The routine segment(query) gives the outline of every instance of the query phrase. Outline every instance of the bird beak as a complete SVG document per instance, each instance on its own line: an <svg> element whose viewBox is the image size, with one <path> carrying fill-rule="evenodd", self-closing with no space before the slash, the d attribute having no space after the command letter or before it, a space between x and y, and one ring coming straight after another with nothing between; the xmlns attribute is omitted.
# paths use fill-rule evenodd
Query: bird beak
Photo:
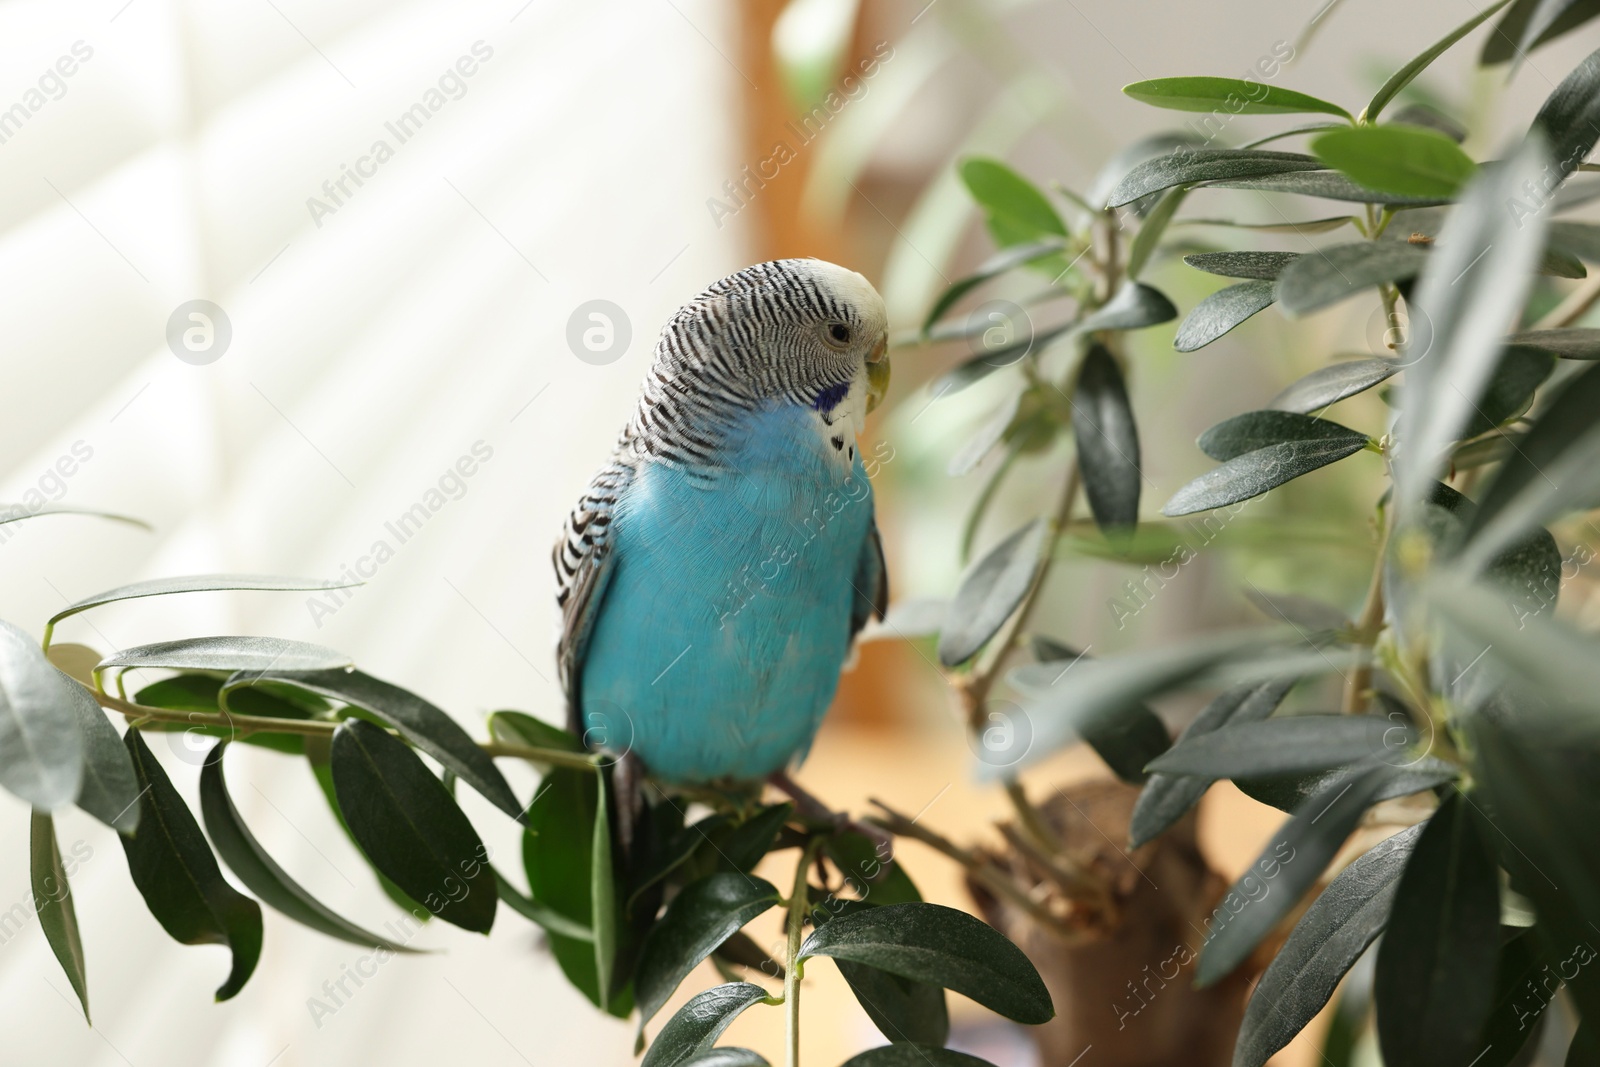
<svg viewBox="0 0 1600 1067"><path fill-rule="evenodd" d="M867 392L867 411L871 412L881 403L888 389L890 378L890 363L887 357L887 347L888 337L886 331L867 356L868 387Z"/></svg>

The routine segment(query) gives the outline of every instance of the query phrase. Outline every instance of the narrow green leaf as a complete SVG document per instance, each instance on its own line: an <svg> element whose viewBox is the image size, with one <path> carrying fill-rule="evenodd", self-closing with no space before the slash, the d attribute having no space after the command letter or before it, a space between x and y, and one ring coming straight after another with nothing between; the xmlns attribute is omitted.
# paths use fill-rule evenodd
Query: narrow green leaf
<svg viewBox="0 0 1600 1067"><path fill-rule="evenodd" d="M911 1043L897 1043L869 1050L852 1057L841 1067L995 1067L990 1062L965 1053L932 1045L922 1045Z"/></svg>
<svg viewBox="0 0 1600 1067"><path fill-rule="evenodd" d="M499 900L516 912L552 934L585 942L593 942L593 931L586 926L581 926L526 894L507 879L497 868L494 872Z"/></svg>
<svg viewBox="0 0 1600 1067"><path fill-rule="evenodd" d="M1309 373L1287 387L1271 401L1270 406L1278 410L1307 414L1320 411L1343 399L1359 394L1390 378L1401 368L1395 361L1379 357L1334 363Z"/></svg>
<svg viewBox="0 0 1600 1067"><path fill-rule="evenodd" d="M227 681L226 690L268 682L282 682L359 707L394 727L405 739L441 763L497 807L519 821L526 821L521 805L493 761L451 717L435 705L409 691L356 670L327 670L307 671L275 670L233 676Z"/></svg>
<svg viewBox="0 0 1600 1067"><path fill-rule="evenodd" d="M777 835L794 811L794 804L783 802L762 807L737 824L725 827L714 834L718 868L748 873L771 849Z"/></svg>
<svg viewBox="0 0 1600 1067"><path fill-rule="evenodd" d="M1326 247L1300 257L1286 267L1277 281L1276 295L1286 314L1296 318L1359 294L1373 295L1373 287L1385 282L1403 281L1420 274L1433 254L1427 247L1391 242L1359 242Z"/></svg>
<svg viewBox="0 0 1600 1067"><path fill-rule="evenodd" d="M495 881L487 866L487 852L480 838L447 790L410 748L377 726L358 718L343 722L333 736L331 766L337 799L353 837L372 865L439 919L484 934L492 927L497 901Z"/></svg>
<svg viewBox="0 0 1600 1067"><path fill-rule="evenodd" d="M947 475L958 478L974 469L999 445L1016 416L1026 390L1019 388L1009 393L1007 398L979 428L976 434L951 457L947 467Z"/></svg>
<svg viewBox="0 0 1600 1067"><path fill-rule="evenodd" d="M1342 609L1314 598L1282 593L1268 593L1253 586L1245 591L1245 598L1269 620L1286 622L1308 631L1335 633L1353 628L1353 623Z"/></svg>
<svg viewBox="0 0 1600 1067"><path fill-rule="evenodd" d="M1097 524L1109 534L1136 526L1142 481L1139 440L1128 393L1116 360L1104 346L1092 343L1082 360L1072 401L1073 425L1084 491Z"/></svg>
<svg viewBox="0 0 1600 1067"><path fill-rule="evenodd" d="M1394 462L1397 492L1406 505L1423 498L1452 442L1473 419L1475 398L1481 397L1500 360L1502 333L1519 312L1531 284L1531 273L1542 245L1542 217L1513 218L1504 205L1528 182L1538 181L1548 158L1536 138L1521 147L1513 158L1474 181L1440 233L1438 246L1416 286L1409 337L1403 353L1407 369L1398 432L1405 445Z"/></svg>
<svg viewBox="0 0 1600 1067"><path fill-rule="evenodd" d="M86 1022L90 1022L84 949L74 907L67 873L59 849L51 815L36 810L32 813L30 833L30 880L33 902L39 918L41 928L52 951L75 992L84 1011Z"/></svg>
<svg viewBox="0 0 1600 1067"><path fill-rule="evenodd" d="M829 837L823 845L824 854L837 866L841 875L861 899L872 905L884 905L921 901L922 897L901 863L879 855L880 844L863 834L853 831L842 831Z"/></svg>
<svg viewBox="0 0 1600 1067"><path fill-rule="evenodd" d="M591 918L597 985L602 1010L609 1010L617 945L617 921L610 824L609 783L603 769L597 768L597 802L591 853Z"/></svg>
<svg viewBox="0 0 1600 1067"><path fill-rule="evenodd" d="M1169 321L1177 316L1177 309L1164 294L1150 286L1137 282L1130 281L1124 283L1110 300L1080 321L1076 327L1076 332L1087 333L1100 330L1128 330L1139 329Z"/></svg>
<svg viewBox="0 0 1600 1067"><path fill-rule="evenodd" d="M922 336L927 337L934 326L964 295L988 281L1017 268L1057 255L1068 246L1064 237L1053 237L1005 248L979 266L974 273L951 284L933 304L921 325Z"/></svg>
<svg viewBox="0 0 1600 1067"><path fill-rule="evenodd" d="M1222 252L1191 254L1183 257L1185 264L1205 272L1233 278L1260 280L1275 280L1288 264L1300 257L1298 253L1280 252L1226 251Z"/></svg>
<svg viewBox="0 0 1600 1067"><path fill-rule="evenodd" d="M1194 775L1210 779L1288 775L1330 769L1385 755L1400 758L1413 739L1408 731L1380 717L1329 714L1296 716L1228 725L1175 746L1151 762L1148 769L1164 773Z"/></svg>
<svg viewBox="0 0 1600 1067"><path fill-rule="evenodd" d="M768 998L767 991L760 986L749 983L732 983L712 988L696 995L668 1021L643 1058L640 1067L682 1067L710 1048L738 1015L751 1006Z"/></svg>
<svg viewBox="0 0 1600 1067"><path fill-rule="evenodd" d="M1162 194L1154 207L1149 211L1129 247L1126 271L1128 278L1139 278L1153 255L1161 239L1187 195L1188 189L1181 187L1168 190Z"/></svg>
<svg viewBox="0 0 1600 1067"><path fill-rule="evenodd" d="M269 637L247 636L215 636L163 642L121 650L103 659L95 668L97 672L115 669L152 668L205 671L246 671L257 672L337 669L350 666L352 660L343 653L314 644Z"/></svg>
<svg viewBox="0 0 1600 1067"><path fill-rule="evenodd" d="M364 584L360 582L325 581L316 579L239 574L205 574L200 575L155 579L128 584L75 601L51 617L47 626L52 628L63 619L94 607L123 600L179 593L213 591L315 591L345 588Z"/></svg>
<svg viewBox="0 0 1600 1067"><path fill-rule="evenodd" d="M22 629L0 620L0 785L41 811L50 812L78 798L83 779L84 741L78 719L76 690L82 688L51 665L39 646Z"/></svg>
<svg viewBox="0 0 1600 1067"><path fill-rule="evenodd" d="M732 1046L723 1046L709 1049L684 1062L683 1067L771 1067L770 1063L759 1054L750 1049Z"/></svg>
<svg viewBox="0 0 1600 1067"><path fill-rule="evenodd" d="M1013 1020L1031 1025L1046 1022L1055 1015L1047 989L1022 951L983 922L955 909L927 903L908 903L864 910L835 918L813 932L800 947L799 959L820 955L871 965L891 974L952 989Z"/></svg>
<svg viewBox="0 0 1600 1067"><path fill-rule="evenodd" d="M1188 218L1177 220L1173 225L1226 227L1268 233L1278 233L1298 235L1311 235L1334 231L1357 221L1354 216L1342 215L1316 219L1261 222L1246 222L1213 218Z"/></svg>
<svg viewBox="0 0 1600 1067"><path fill-rule="evenodd" d="M1198 447L1213 459L1224 461L1280 443L1306 441L1334 441L1361 447L1367 443L1367 436L1330 420L1276 410L1268 409L1243 413L1207 429L1197 440Z"/></svg>
<svg viewBox="0 0 1600 1067"><path fill-rule="evenodd" d="M1391 770L1386 767L1377 767L1342 778L1297 809L1264 848L1256 862L1238 879L1213 914L1196 971L1196 985L1209 985L1233 971L1277 925L1315 883L1364 814Z"/></svg>
<svg viewBox="0 0 1600 1067"><path fill-rule="evenodd" d="M1543 145L1539 162L1553 161L1557 181L1573 172L1586 159L1600 137L1600 49L1585 58L1556 88L1545 101L1532 124L1528 138ZM1521 199L1521 175L1517 184L1509 187L1509 200L1518 226L1527 216L1543 214ZM1534 188L1548 190L1555 184L1546 176L1536 174ZM1526 211L1516 211L1516 205L1522 205Z"/></svg>
<svg viewBox="0 0 1600 1067"><path fill-rule="evenodd" d="M1321 169L1324 165L1313 157L1298 153L1208 148L1181 148L1169 154L1145 160L1127 172L1107 196L1108 206L1115 207L1125 205L1158 191L1176 186L1203 182L1279 175L1289 172Z"/></svg>
<svg viewBox="0 0 1600 1067"><path fill-rule="evenodd" d="M991 550L962 576L938 644L939 659L948 667L960 664L975 655L997 632L1018 606L1032 584L1046 544L1050 524L1042 518L1036 519L1015 531Z"/></svg>
<svg viewBox="0 0 1600 1067"><path fill-rule="evenodd" d="M999 221L1003 227L1015 230L1027 242L1051 235L1063 238L1067 236L1066 227L1045 195L1026 179L998 160L986 158L970 158L962 162L958 168L961 179L973 197L991 219ZM1002 243L1013 244L1021 242L1009 241Z"/></svg>
<svg viewBox="0 0 1600 1067"><path fill-rule="evenodd" d="M489 714L486 724L490 735L495 740L513 742L535 747L578 753L586 751L580 739L568 731L522 712L507 710L498 710Z"/></svg>
<svg viewBox="0 0 1600 1067"><path fill-rule="evenodd" d="M1241 792L1255 800L1290 814L1311 797L1325 790L1346 773L1341 767L1332 770L1269 778L1237 778L1234 783ZM1373 797L1373 803L1435 789L1458 780L1461 774L1460 766L1427 755L1408 763L1409 754L1396 753L1396 758L1390 761L1394 771ZM1404 720L1394 720L1398 726Z"/></svg>
<svg viewBox="0 0 1600 1067"><path fill-rule="evenodd" d="M1383 930L1399 880L1424 826L1409 827L1373 847L1343 870L1310 906L1254 988L1241 1025L1233 1062L1236 1067L1263 1067L1273 1055L1288 1044L1323 1009L1344 975Z"/></svg>
<svg viewBox="0 0 1600 1067"><path fill-rule="evenodd" d="M138 802L140 786L127 752L117 731L88 690L75 682L64 679L63 698L72 706L83 740L83 769L80 789L76 801L79 807L112 828L124 833L133 833L137 828L140 809Z"/></svg>
<svg viewBox="0 0 1600 1067"><path fill-rule="evenodd" d="M1463 439L1485 433L1527 412L1532 404L1536 391L1550 376L1555 369L1557 358L1554 354L1534 346L1509 345L1501 352L1499 360L1461 435Z"/></svg>
<svg viewBox="0 0 1600 1067"><path fill-rule="evenodd" d="M1425 128L1443 134L1458 144L1464 141L1468 133L1467 129L1453 118L1421 103L1412 103L1403 107L1393 115L1391 123L1403 124Z"/></svg>
<svg viewBox="0 0 1600 1067"><path fill-rule="evenodd" d="M1079 727L1078 734L1122 781L1132 784L1143 784L1148 778L1146 765L1170 747L1171 737L1161 718L1146 703L1131 701L1116 716L1084 721ZM1032 643L1041 668L1063 676L1074 666L1091 658L1071 647L1036 634Z"/></svg>
<svg viewBox="0 0 1600 1067"><path fill-rule="evenodd" d="M62 515L71 515L97 517L139 527L148 531L154 529L149 523L139 518L105 511L52 504L46 504L36 507L20 504L0 504L0 525L11 523L41 516Z"/></svg>
<svg viewBox="0 0 1600 1067"><path fill-rule="evenodd" d="M1600 360L1600 329L1590 328L1561 328L1557 329L1532 330L1513 333L1507 339L1508 343L1533 347L1553 353L1559 358L1588 361Z"/></svg>
<svg viewBox="0 0 1600 1067"><path fill-rule="evenodd" d="M259 904L239 893L225 880L199 826L137 730L130 728L123 737L141 784L141 814L136 835L119 835L132 879L151 913L174 940L187 945L218 944L230 947L233 965L226 981L215 991L218 1002L230 999L240 991L255 969L262 945L262 918Z"/></svg>
<svg viewBox="0 0 1600 1067"><path fill-rule="evenodd" d="M1181 352L1195 351L1213 342L1273 303L1276 299L1274 282L1269 281L1246 281L1214 292L1197 304L1179 327L1173 342L1174 349Z"/></svg>
<svg viewBox="0 0 1600 1067"><path fill-rule="evenodd" d="M1484 493L1482 501L1465 526L1461 566L1470 571L1476 570L1517 540L1537 530L1569 510L1588 508L1600 502L1600 427L1595 424L1594 413L1600 409L1600 365L1595 364L1568 382L1534 423L1513 453L1507 455Z"/></svg>
<svg viewBox="0 0 1600 1067"><path fill-rule="evenodd" d="M1149 777L1136 803L1130 822L1130 848L1137 848L1151 840L1178 820L1196 803L1212 783L1211 779L1196 776L1153 773ZM1230 688L1207 704L1184 731L1177 742L1179 746L1195 741L1226 725L1255 722L1265 718L1274 711L1298 679L1288 678L1245 684Z"/></svg>
<svg viewBox="0 0 1600 1067"><path fill-rule="evenodd" d="M333 781L331 765L331 737L307 737L303 750L307 765L331 813L349 840L351 845L359 850L359 846L339 805ZM399 908L420 922L426 923L432 917L427 909L409 896L380 871L369 868L383 893Z"/></svg>
<svg viewBox="0 0 1600 1067"><path fill-rule="evenodd" d="M1305 474L1350 456L1365 447L1366 439L1357 442L1349 437L1329 437L1318 439L1283 442L1237 456L1181 487L1163 507L1163 515L1176 517L1225 506L1258 496Z"/></svg>
<svg viewBox="0 0 1600 1067"><path fill-rule="evenodd" d="M1447 203L1449 199L1430 196L1410 196L1373 190L1357 183L1339 171L1303 168L1297 172L1222 180L1212 183L1211 187L1266 192L1282 192L1350 202L1379 204L1394 207L1427 207ZM1316 167L1322 167L1321 161L1316 161Z"/></svg>
<svg viewBox="0 0 1600 1067"><path fill-rule="evenodd" d="M1481 837L1469 805L1458 793L1443 802L1422 831L1395 892L1388 928L1378 953L1375 980L1378 1037L1386 1062L1421 1067L1456 1067L1482 1052L1477 1039L1493 1001L1500 934L1500 906L1497 866Z"/></svg>
<svg viewBox="0 0 1600 1067"><path fill-rule="evenodd" d="M1195 77L1176 77L1141 81L1125 86L1122 91L1132 98L1153 106L1175 110L1197 112L1225 111L1232 114L1278 114L1319 113L1335 115L1353 121L1350 113L1336 104L1296 91L1252 80L1199 76Z"/></svg>
<svg viewBox="0 0 1600 1067"><path fill-rule="evenodd" d="M1508 4L1512 0L1496 0L1406 64L1386 81L1366 107L1361 117L1365 122L1375 122L1385 106L1441 55L1479 25Z"/></svg>
<svg viewBox="0 0 1600 1067"><path fill-rule="evenodd" d="M937 985L909 980L868 965L840 959L836 963L859 1004L883 1036L894 1042L911 1042L940 1047L949 1039L949 1024L945 990Z"/></svg>
<svg viewBox="0 0 1600 1067"><path fill-rule="evenodd" d="M780 898L777 889L767 881L738 872L716 872L684 887L668 906L667 911L648 934L635 976L636 998L639 1006L641 1027L655 1015L690 971L743 926L775 905Z"/></svg>
<svg viewBox="0 0 1600 1067"><path fill-rule="evenodd" d="M1110 206L1107 202L1112 191L1121 180L1140 164L1154 158L1170 155L1178 150L1190 150L1204 146L1203 140L1191 131L1160 133L1133 141L1117 151L1099 170L1086 195L1086 200L1096 212ZM1142 215L1154 201L1152 197L1129 205L1136 215Z"/></svg>
<svg viewBox="0 0 1600 1067"><path fill-rule="evenodd" d="M1486 40L1480 59L1484 66L1525 59L1528 52L1582 25L1600 14L1600 3L1595 0L1516 0ZM1530 32L1534 13L1541 9L1552 9L1557 7L1562 9L1560 14L1548 20L1548 25L1541 30Z"/></svg>
<svg viewBox="0 0 1600 1067"><path fill-rule="evenodd" d="M362 929L326 907L290 877L263 848L244 823L229 794L222 761L228 742L222 741L213 747L202 767L200 782L201 809L206 829L220 857L249 890L277 911L320 933L348 943L370 947L380 947L392 952L415 952L411 948Z"/></svg>
<svg viewBox="0 0 1600 1067"><path fill-rule="evenodd" d="M1453 198L1479 168L1450 137L1433 130L1404 124L1331 130L1314 138L1310 146L1319 159L1364 186L1383 192L1408 196Z"/></svg>

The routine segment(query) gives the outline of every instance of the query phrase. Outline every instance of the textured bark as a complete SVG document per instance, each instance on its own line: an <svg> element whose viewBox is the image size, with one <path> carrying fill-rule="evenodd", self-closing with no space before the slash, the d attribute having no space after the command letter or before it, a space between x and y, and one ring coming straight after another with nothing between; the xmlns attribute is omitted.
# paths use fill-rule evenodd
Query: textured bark
<svg viewBox="0 0 1600 1067"><path fill-rule="evenodd" d="M1082 1064L1105 1067L1183 1064L1187 1067L1228 1067L1251 982L1260 969L1255 958L1212 988L1193 989L1194 962L1204 940L1208 917L1227 890L1227 882L1209 867L1196 845L1194 812L1164 834L1131 854L1127 852L1129 818L1139 789L1117 782L1095 781L1065 788L1039 809L1070 867L1087 872L1106 892L1098 905L1067 898L1039 859L1015 850L990 854L1076 931L1070 939L1047 929L1012 905L968 883L985 919L1023 948L1040 972L1054 999L1058 1017L1033 1031L1044 1067L1067 1067L1092 1047Z"/></svg>

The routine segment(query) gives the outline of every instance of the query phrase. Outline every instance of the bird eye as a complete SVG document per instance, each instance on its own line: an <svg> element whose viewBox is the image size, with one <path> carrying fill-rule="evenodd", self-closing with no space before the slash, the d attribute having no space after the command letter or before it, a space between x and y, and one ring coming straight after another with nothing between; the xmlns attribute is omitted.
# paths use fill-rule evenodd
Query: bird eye
<svg viewBox="0 0 1600 1067"><path fill-rule="evenodd" d="M847 345L851 339L851 329L846 323L835 322L830 324L827 332L832 341L838 345Z"/></svg>

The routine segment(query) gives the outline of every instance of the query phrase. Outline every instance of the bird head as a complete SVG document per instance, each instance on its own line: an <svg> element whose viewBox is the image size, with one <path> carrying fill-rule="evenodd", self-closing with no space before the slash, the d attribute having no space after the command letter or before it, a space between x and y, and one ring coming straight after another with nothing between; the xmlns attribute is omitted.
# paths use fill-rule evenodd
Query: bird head
<svg viewBox="0 0 1600 1067"><path fill-rule="evenodd" d="M789 259L757 264L716 282L681 311L669 330L687 344L706 351L711 362L724 359L741 392L761 401L784 400L816 409L826 423L847 416L859 432L861 418L880 402L888 386L887 314L883 299L868 280L854 271L818 259Z"/></svg>

